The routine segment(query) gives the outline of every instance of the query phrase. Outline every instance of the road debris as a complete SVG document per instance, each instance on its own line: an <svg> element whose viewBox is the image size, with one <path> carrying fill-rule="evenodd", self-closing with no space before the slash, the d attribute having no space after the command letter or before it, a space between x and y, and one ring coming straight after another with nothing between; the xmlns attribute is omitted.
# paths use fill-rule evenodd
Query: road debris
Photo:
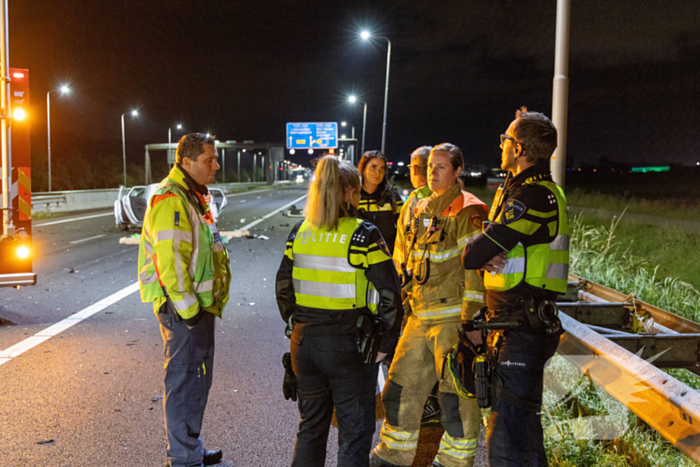
<svg viewBox="0 0 700 467"><path fill-rule="evenodd" d="M55 443L53 439L49 439L47 440L41 440L35 443L38 445L51 444Z"/></svg>

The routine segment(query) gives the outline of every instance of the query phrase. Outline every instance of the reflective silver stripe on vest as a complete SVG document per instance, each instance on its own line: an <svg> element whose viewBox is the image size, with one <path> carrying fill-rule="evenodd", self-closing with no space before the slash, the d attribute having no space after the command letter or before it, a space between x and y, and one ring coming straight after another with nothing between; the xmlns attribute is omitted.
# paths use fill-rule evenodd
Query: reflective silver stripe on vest
<svg viewBox="0 0 700 467"><path fill-rule="evenodd" d="M355 284L337 284L293 279L293 284L295 292L301 294L329 298L346 299L350 298L355 299Z"/></svg>
<svg viewBox="0 0 700 467"><path fill-rule="evenodd" d="M147 264L139 274L139 280L143 285L148 284L156 282L158 279L157 275L155 272L152 274L147 274L147 269L148 265Z"/></svg>
<svg viewBox="0 0 700 467"><path fill-rule="evenodd" d="M564 279L568 278L569 263L564 264L558 263L549 263L547 270L546 277L550 279Z"/></svg>
<svg viewBox="0 0 700 467"><path fill-rule="evenodd" d="M349 264L346 258L295 253L294 256L294 266L299 268L328 271L355 273L356 269Z"/></svg>
<svg viewBox="0 0 700 467"><path fill-rule="evenodd" d="M199 214L192 205L193 204L188 203L189 209L189 219L192 230L193 237L192 242L192 247L193 249L188 270L191 278L196 277L196 270L199 251L200 224L203 223L203 219L200 218ZM195 222L192 222L194 218Z"/></svg>
<svg viewBox="0 0 700 467"><path fill-rule="evenodd" d="M569 235L557 235L554 240L550 244L550 250L563 251L569 251Z"/></svg>
<svg viewBox="0 0 700 467"><path fill-rule="evenodd" d="M200 283L193 282L193 287L195 291L195 293L202 293L212 291L213 287L213 280L210 280Z"/></svg>
<svg viewBox="0 0 700 467"><path fill-rule="evenodd" d="M511 258L507 259L506 263L502 270L499 274L504 274L525 273L525 258L521 257L517 257L515 258Z"/></svg>
<svg viewBox="0 0 700 467"><path fill-rule="evenodd" d="M199 301L197 299L194 295L187 293L184 296L183 300L177 301L178 302L173 302L177 310L183 310L188 308Z"/></svg>
<svg viewBox="0 0 700 467"><path fill-rule="evenodd" d="M368 288L367 299L367 303L370 304L378 304L379 302L379 295L378 291L374 289Z"/></svg>
<svg viewBox="0 0 700 467"><path fill-rule="evenodd" d="M156 233L157 241L175 240L182 241L191 242L192 236L191 232L173 229L171 230L163 230Z"/></svg>

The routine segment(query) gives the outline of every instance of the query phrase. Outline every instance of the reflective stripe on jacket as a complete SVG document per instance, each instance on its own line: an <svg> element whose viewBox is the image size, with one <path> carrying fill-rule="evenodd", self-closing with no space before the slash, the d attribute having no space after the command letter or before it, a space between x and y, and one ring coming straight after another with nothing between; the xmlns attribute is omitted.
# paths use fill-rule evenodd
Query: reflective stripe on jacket
<svg viewBox="0 0 700 467"><path fill-rule="evenodd" d="M182 319L193 318L201 308L220 317L228 300L231 277L228 253L222 242L205 202L199 202L200 207L193 205L198 201L194 192L190 190L182 170L175 165L166 179L161 182L146 211L139 250L138 275L142 301L153 302L156 313L165 300L164 287Z"/></svg>
<svg viewBox="0 0 700 467"><path fill-rule="evenodd" d="M569 261L569 231L566 200L563 191L553 181L538 181L531 184L544 187L549 190L556 201L556 205L549 211L540 211L528 208L522 217L508 224L508 227L524 235L528 236L533 234L544 225L548 229L550 237L555 237L551 243L537 243L524 247L521 242L508 252L506 265L499 274L485 274L484 283L487 290L506 291L514 288L523 282L535 287L564 294L567 288ZM505 210L501 210L494 222L502 223Z"/></svg>
<svg viewBox="0 0 700 467"><path fill-rule="evenodd" d="M411 222L413 218L413 212L418 202L422 199L426 198L432 194L432 190L430 190L429 186L425 185L412 191L402 207L397 226L397 232L395 245L393 253L393 259L397 270L404 286L407 287L409 278L403 278L402 264L404 264L408 255L406 249L411 246L406 244L406 237L411 226Z"/></svg>
<svg viewBox="0 0 700 467"><path fill-rule="evenodd" d="M459 184L456 184L439 197L435 193L419 202L413 212L418 221L405 241L410 245L408 249L407 268L412 271L411 306L414 314L420 319L440 320L469 319L484 305L484 294L483 281L476 271L465 271L461 266L461 253L466 244L481 233L482 223L486 218L487 210L486 205L470 193L462 192Z"/></svg>

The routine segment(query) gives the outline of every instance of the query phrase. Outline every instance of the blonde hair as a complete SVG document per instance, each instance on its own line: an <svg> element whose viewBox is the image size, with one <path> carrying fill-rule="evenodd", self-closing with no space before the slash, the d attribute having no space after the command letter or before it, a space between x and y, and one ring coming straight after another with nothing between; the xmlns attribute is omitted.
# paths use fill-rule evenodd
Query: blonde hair
<svg viewBox="0 0 700 467"><path fill-rule="evenodd" d="M348 189L353 188L360 191L360 175L358 169L348 162L340 161L333 156L325 156L319 159L315 171L315 180L310 184L308 200L305 210L306 218L313 228L318 229L324 228L333 229L337 228L341 212L348 214L345 201L345 195Z"/></svg>

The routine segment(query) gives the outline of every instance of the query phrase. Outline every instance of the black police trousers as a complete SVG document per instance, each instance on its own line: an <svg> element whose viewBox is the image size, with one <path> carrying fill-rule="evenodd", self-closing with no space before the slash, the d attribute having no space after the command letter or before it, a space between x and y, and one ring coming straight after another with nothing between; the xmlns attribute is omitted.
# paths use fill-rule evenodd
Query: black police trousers
<svg viewBox="0 0 700 467"><path fill-rule="evenodd" d="M373 435L375 428L375 394L378 364L366 365L361 362L354 335L303 335L295 331L291 337L291 353L293 370L296 376L298 391L298 407L301 419L291 467L321 467L325 465L327 439L334 408L338 427L338 467L367 467Z"/></svg>
<svg viewBox="0 0 700 467"><path fill-rule="evenodd" d="M558 346L559 336L539 336L533 333L519 330L505 332L499 345L499 353L492 380L493 398L487 437L488 456L491 467L539 467L548 465L543 442L543 432L540 413L542 399L544 366L554 354Z"/></svg>
<svg viewBox="0 0 700 467"><path fill-rule="evenodd" d="M200 434L204 413L212 383L213 370L215 315L201 310L202 318L195 326L190 327L183 323L174 321L172 306L165 303L158 315L161 333L164 343L165 372L164 413L167 446L167 465L174 467L190 467L202 465L204 451Z"/></svg>

